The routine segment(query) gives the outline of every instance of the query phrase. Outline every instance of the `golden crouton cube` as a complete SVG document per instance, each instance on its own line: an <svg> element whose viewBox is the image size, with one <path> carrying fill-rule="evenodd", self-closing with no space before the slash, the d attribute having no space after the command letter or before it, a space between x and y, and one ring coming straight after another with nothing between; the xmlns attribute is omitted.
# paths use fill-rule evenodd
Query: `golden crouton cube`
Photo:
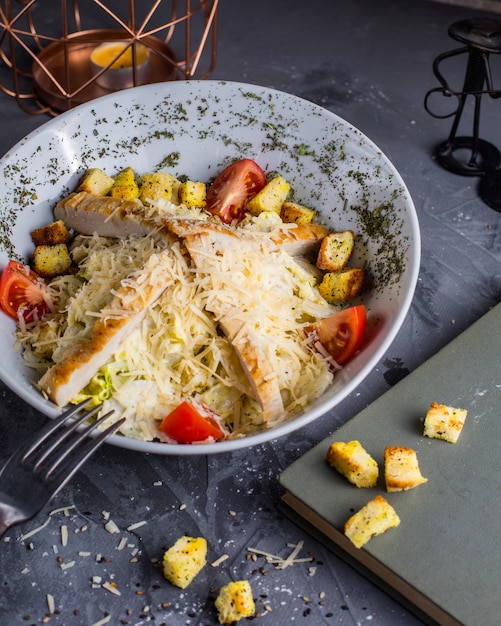
<svg viewBox="0 0 501 626"><path fill-rule="evenodd" d="M400 523L400 519L392 506L380 495L378 495L361 508L361 509L348 519L344 526L344 535L353 543L356 548L360 548L373 537L381 534L391 528L397 527Z"/></svg>
<svg viewBox="0 0 501 626"><path fill-rule="evenodd" d="M330 233L322 240L318 254L316 265L321 269L331 271L335 271L343 269L347 264L351 256L354 246L355 239L353 231L349 230L338 232L334 232Z"/></svg>
<svg viewBox="0 0 501 626"><path fill-rule="evenodd" d="M346 268L342 270L325 273L321 282L318 288L320 294L328 303L335 304L347 301L353 298L360 293L363 285L365 274L364 270L360 268Z"/></svg>
<svg viewBox="0 0 501 626"><path fill-rule="evenodd" d="M131 167L127 167L116 175L114 178L113 184L109 192L110 196L127 200L133 200L139 198L139 187L136 178L136 173Z"/></svg>
<svg viewBox="0 0 501 626"><path fill-rule="evenodd" d="M188 180L179 185L178 194L179 202L188 207L199 208L201 209L205 207L206 203L206 197L207 189L205 183Z"/></svg>
<svg viewBox="0 0 501 626"><path fill-rule="evenodd" d="M59 220L40 228L36 229L31 232L31 237L35 246L44 245L69 244L72 239L72 235L62 220Z"/></svg>
<svg viewBox="0 0 501 626"><path fill-rule="evenodd" d="M66 244L58 244L53 246L47 245L36 246L33 254L32 267L35 272L44 278L51 278L66 274L72 265L72 260L68 248Z"/></svg>
<svg viewBox="0 0 501 626"><path fill-rule="evenodd" d="M388 492L392 492L405 491L427 482L428 479L422 476L418 462L416 452L412 449L400 446L387 446L384 451L384 459L386 488Z"/></svg>
<svg viewBox="0 0 501 626"><path fill-rule="evenodd" d="M305 206L292 202L284 202L281 207L280 214L282 221L286 223L306 224L310 224L316 216L316 211Z"/></svg>
<svg viewBox="0 0 501 626"><path fill-rule="evenodd" d="M327 452L327 462L351 483L360 488L368 488L376 485L379 474L378 464L357 440L346 442L335 442L330 445Z"/></svg>
<svg viewBox="0 0 501 626"><path fill-rule="evenodd" d="M257 216L264 211L273 211L279 214L282 206L286 199L290 191L290 184L281 176L276 176L269 181L256 195L247 202L246 209L252 214Z"/></svg>
<svg viewBox="0 0 501 626"><path fill-rule="evenodd" d="M425 418L423 435L428 437L442 439L451 443L456 443L462 431L467 414L467 410L444 405L432 402Z"/></svg>
<svg viewBox="0 0 501 626"><path fill-rule="evenodd" d="M164 553L163 560L163 573L165 578L174 585L182 589L187 587L206 564L207 544L206 540L200 537L196 538L186 536L182 536Z"/></svg>
<svg viewBox="0 0 501 626"><path fill-rule="evenodd" d="M239 621L240 619L252 617L255 613L255 605L250 584L248 580L241 580L228 583L226 586L222 587L215 601L215 606L218 612L218 619L220 624L230 624Z"/></svg>
<svg viewBox="0 0 501 626"><path fill-rule="evenodd" d="M86 192L92 195L99 196L106 196L112 188L114 183L114 179L106 174L104 171L98 168L90 168L82 176L76 189L76 192Z"/></svg>
<svg viewBox="0 0 501 626"><path fill-rule="evenodd" d="M32 344L32 349L34 354L41 359L48 360L52 358L55 349L57 348L59 337L57 322L53 320L48 320L47 322L33 330L34 335L34 340Z"/></svg>
<svg viewBox="0 0 501 626"><path fill-rule="evenodd" d="M178 204L177 193L179 185L179 181L172 175L166 172L145 173L141 178L139 193L139 197L143 204L150 204L159 200L164 200Z"/></svg>

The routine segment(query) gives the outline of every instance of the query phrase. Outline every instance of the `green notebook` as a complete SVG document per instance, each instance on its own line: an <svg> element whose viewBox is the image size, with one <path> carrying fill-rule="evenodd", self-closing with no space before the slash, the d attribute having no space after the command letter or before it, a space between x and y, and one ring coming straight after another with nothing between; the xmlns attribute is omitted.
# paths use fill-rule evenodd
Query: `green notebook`
<svg viewBox="0 0 501 626"><path fill-rule="evenodd" d="M320 539L339 555L427 622L442 625L499 626L501 621L501 303L390 390L287 468L278 478L285 491L279 509ZM348 441L358 439L381 466L378 487L358 490L326 463L326 452L332 441ZM343 533L344 522L356 511L377 494L383 495L395 509L401 520L401 525L371 539L362 549L355 548ZM407 492L386 493L384 484L383 451L387 445L402 445L416 450L421 472L429 481ZM455 444L422 436L423 420L431 401L466 409L468 413L462 433Z"/></svg>

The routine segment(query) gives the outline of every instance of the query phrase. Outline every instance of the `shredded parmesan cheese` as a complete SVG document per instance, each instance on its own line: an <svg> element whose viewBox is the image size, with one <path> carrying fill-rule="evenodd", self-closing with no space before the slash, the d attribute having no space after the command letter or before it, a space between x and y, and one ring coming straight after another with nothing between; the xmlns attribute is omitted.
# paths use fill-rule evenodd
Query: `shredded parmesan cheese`
<svg viewBox="0 0 501 626"><path fill-rule="evenodd" d="M54 598L51 594L47 594L46 598L48 610L50 614L53 614L55 610L55 607Z"/></svg>
<svg viewBox="0 0 501 626"><path fill-rule="evenodd" d="M223 555L222 555L217 559L211 563L212 568L213 567L217 567L222 563L228 559L230 557L226 554L225 554Z"/></svg>
<svg viewBox="0 0 501 626"><path fill-rule="evenodd" d="M279 556L271 554L270 553L252 548L247 548L248 551L254 555L259 555L264 557L268 563L275 565L277 569L284 569L298 563L303 563L310 562L314 559L312 557L296 558L303 547L304 543L301 539L293 548L293 551L285 559Z"/></svg>
<svg viewBox="0 0 501 626"><path fill-rule="evenodd" d="M43 374L53 365L63 360L68 351L91 338L95 322L143 316L107 362L73 400L88 398L103 403L102 413L115 409L114 419L126 418L120 431L124 436L147 441L157 440L173 443L158 427L161 419L188 398L210 407L221 420L230 438L241 437L278 424L301 411L331 384L336 366L321 347L306 340L304 330L307 324L331 314L336 310L319 296L313 274L273 242L272 235L250 224L236 230L205 227L200 236L188 236L166 247L165 241L149 236L120 239L78 235L70 251L80 270L76 275L58 277L49 284L52 295L58 302L59 310L46 321L19 328L17 335L27 365ZM160 297L145 308L151 288L164 289ZM269 226L285 232L293 226L280 224Z"/></svg>
<svg viewBox="0 0 501 626"><path fill-rule="evenodd" d="M24 541L29 538L41 531L51 522L50 518L48 518L45 522L40 525L32 530L26 533L19 537L19 541Z"/></svg>

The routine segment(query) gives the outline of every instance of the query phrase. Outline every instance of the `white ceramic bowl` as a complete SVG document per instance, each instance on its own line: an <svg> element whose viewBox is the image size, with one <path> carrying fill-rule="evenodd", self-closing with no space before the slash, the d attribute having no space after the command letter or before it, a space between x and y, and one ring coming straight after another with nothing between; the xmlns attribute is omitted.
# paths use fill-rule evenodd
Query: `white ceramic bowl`
<svg viewBox="0 0 501 626"><path fill-rule="evenodd" d="M420 234L415 208L402 179L385 155L361 132L331 112L298 97L259 86L217 81L186 81L140 86L91 101L54 118L23 139L0 161L1 188L0 215L3 230L0 240L0 269L15 254L27 260L33 250L29 232L52 221L52 209L57 200L73 190L85 168L98 166L111 173L129 165L140 172L154 171L168 159L175 160L175 170L197 180L208 180L236 157L254 158L266 171L280 171L291 183L298 201L318 209L325 223L337 229L351 228L362 237L355 251L357 265L367 264L376 284L361 298L369 314L368 344L336 377L331 387L302 413L277 428L242 439L204 445L172 445L142 442L115 435L109 440L114 445L145 452L176 455L211 454L233 450L278 438L315 420L352 393L383 357L400 329L413 297L420 264ZM27 369L14 345L14 321L0 314L0 375L5 384L32 406L51 417L61 412L32 387L33 373Z"/></svg>

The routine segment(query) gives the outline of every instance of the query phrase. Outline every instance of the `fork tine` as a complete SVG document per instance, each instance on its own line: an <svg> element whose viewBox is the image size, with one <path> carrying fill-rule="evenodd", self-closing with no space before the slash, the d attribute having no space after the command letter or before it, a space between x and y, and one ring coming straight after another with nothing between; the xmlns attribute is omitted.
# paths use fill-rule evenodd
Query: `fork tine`
<svg viewBox="0 0 501 626"><path fill-rule="evenodd" d="M50 421L36 433L36 437L28 443L23 451L22 462L26 461L48 438L68 420L76 414L84 406L89 403L89 399L86 399L68 410L56 418Z"/></svg>
<svg viewBox="0 0 501 626"><path fill-rule="evenodd" d="M52 497L61 489L62 489L85 462L104 442L107 437L114 432L125 422L125 417L112 424L102 431L96 436L89 439L90 434L96 427L110 416L114 411L110 411L94 423L80 433L74 442L67 448L64 451L45 472L41 479L52 485ZM77 454L71 455L80 445L80 449Z"/></svg>
<svg viewBox="0 0 501 626"><path fill-rule="evenodd" d="M66 443L66 445L61 446L74 431L73 425L58 437L56 441L37 461L34 467L34 471L42 473L45 480L50 480L52 474L56 472L57 468L69 458L71 454L81 443L85 441L97 427L111 416L114 411L110 411L88 426L75 436L72 441ZM54 450L56 451L52 464L47 468L42 470L43 464L51 455ZM84 414L83 418L87 418L89 414ZM91 439L88 443L93 443ZM114 425L113 423L107 430ZM82 422L81 418L78 422ZM101 408L98 405L97 409Z"/></svg>
<svg viewBox="0 0 501 626"><path fill-rule="evenodd" d="M82 423L99 411L102 405L97 405L89 411L85 412L62 430L57 436L55 434L58 427L64 423L76 413L71 409L62 415L65 417L57 424L55 428L48 428L45 437L41 438L28 449L22 458L22 462L25 463L37 454L40 448L40 444L46 442L50 435L55 435L50 445L45 450L40 452L40 455L36 461L33 458L34 464L33 470L36 472L41 465L54 451L58 449L61 444L77 430ZM83 405L81 404L77 405L78 409ZM107 417L112 414L108 413Z"/></svg>

